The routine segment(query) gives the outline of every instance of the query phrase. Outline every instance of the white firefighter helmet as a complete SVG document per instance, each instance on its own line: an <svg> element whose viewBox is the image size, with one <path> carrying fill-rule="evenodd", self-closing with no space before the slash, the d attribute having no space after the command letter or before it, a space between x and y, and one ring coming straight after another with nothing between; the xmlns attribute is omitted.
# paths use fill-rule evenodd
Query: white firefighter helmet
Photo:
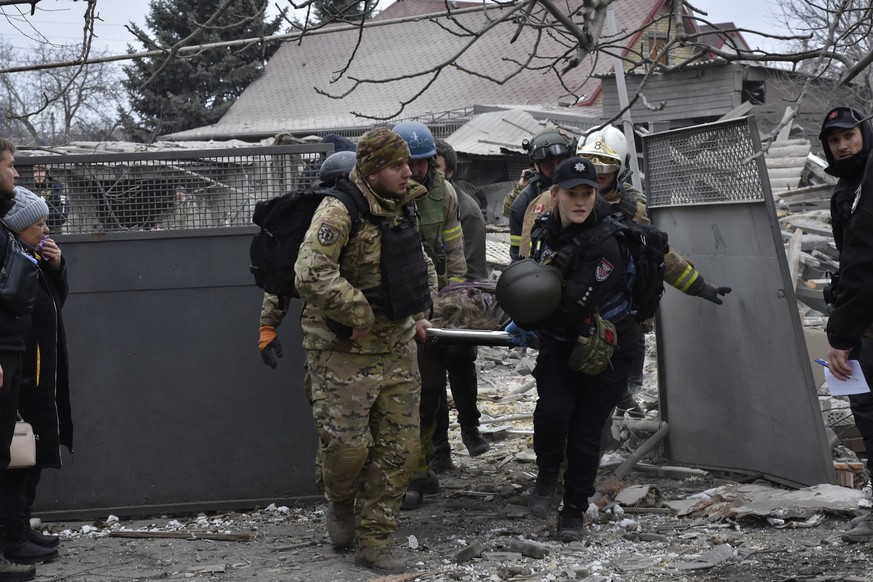
<svg viewBox="0 0 873 582"><path fill-rule="evenodd" d="M626 138L622 131L612 126L608 126L587 136L584 142L580 143L576 151L577 156L588 159L593 163L598 174L614 172L621 173L625 166L628 149Z"/></svg>

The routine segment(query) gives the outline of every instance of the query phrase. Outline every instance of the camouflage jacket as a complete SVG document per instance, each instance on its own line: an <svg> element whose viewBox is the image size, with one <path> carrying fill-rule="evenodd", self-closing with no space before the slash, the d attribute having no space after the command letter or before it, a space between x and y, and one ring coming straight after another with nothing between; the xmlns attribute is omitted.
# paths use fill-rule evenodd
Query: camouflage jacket
<svg viewBox="0 0 873 582"><path fill-rule="evenodd" d="M278 328L284 318L287 314L289 303L288 298L281 302L279 296L265 292L263 299L259 323L259 326L266 326Z"/></svg>
<svg viewBox="0 0 873 582"><path fill-rule="evenodd" d="M304 348L311 350L328 350L365 354L387 353L408 342L414 335L415 321L430 315L423 313L393 321L381 314L375 314L362 290L379 287L381 280L381 227L364 216L354 236L350 238L351 218L342 202L333 197L325 197L316 210L295 264L295 284L304 303L301 318ZM354 169L350 178L366 198L372 215L396 224L403 218L403 205L426 194L426 188L411 180L406 193L399 201L382 197L373 192ZM370 328L370 333L358 343L336 337L326 326L326 317L353 328ZM436 295L436 276L432 261L425 255L429 277L429 286L432 295Z"/></svg>

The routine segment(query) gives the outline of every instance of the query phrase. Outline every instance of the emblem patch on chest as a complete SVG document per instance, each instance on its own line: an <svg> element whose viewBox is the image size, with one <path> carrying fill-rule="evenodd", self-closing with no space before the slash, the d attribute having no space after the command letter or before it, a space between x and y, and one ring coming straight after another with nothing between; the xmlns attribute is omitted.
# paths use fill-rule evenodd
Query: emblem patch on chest
<svg viewBox="0 0 873 582"><path fill-rule="evenodd" d="M322 224L318 231L318 240L321 245L326 247L331 246L337 242L340 233L334 226L327 224Z"/></svg>
<svg viewBox="0 0 873 582"><path fill-rule="evenodd" d="M614 267L607 259L603 258L597 266L595 274L595 278L597 282L602 282L606 280L614 269Z"/></svg>

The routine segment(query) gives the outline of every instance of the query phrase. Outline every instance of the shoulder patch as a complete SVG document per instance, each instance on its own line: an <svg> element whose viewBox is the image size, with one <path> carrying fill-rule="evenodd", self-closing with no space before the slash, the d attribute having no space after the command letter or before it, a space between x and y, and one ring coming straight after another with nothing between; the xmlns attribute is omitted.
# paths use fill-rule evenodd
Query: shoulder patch
<svg viewBox="0 0 873 582"><path fill-rule="evenodd" d="M317 236L319 242L322 246L327 247L334 245L339 238L340 233L338 229L332 225L324 223L319 228Z"/></svg>
<svg viewBox="0 0 873 582"><path fill-rule="evenodd" d="M602 282L606 280L614 269L614 267L606 258L602 258L596 267L595 278L597 282Z"/></svg>

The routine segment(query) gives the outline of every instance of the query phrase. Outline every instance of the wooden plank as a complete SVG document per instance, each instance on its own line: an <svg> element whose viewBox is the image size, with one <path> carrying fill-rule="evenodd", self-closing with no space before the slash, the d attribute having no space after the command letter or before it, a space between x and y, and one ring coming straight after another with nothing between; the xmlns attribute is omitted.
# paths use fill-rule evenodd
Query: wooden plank
<svg viewBox="0 0 873 582"><path fill-rule="evenodd" d="M767 154L768 157L778 158L787 157L801 157L805 158L810 152L810 146L808 142L806 144L788 145L781 146L776 144L772 145Z"/></svg>
<svg viewBox="0 0 873 582"><path fill-rule="evenodd" d="M777 168L795 168L802 172L805 168L806 160L806 156L782 157L772 157L769 153L765 158L765 162L768 169Z"/></svg>
<svg viewBox="0 0 873 582"><path fill-rule="evenodd" d="M832 234L829 228L820 227L816 225L804 223L801 221L794 221L788 220L786 226L790 225L794 227L795 229L813 233L825 236L828 236Z"/></svg>
<svg viewBox="0 0 873 582"><path fill-rule="evenodd" d="M809 186L793 189L790 195L792 198L788 201L811 199L818 199L829 200L834 188L834 186L830 184L824 184L822 185L817 185Z"/></svg>

